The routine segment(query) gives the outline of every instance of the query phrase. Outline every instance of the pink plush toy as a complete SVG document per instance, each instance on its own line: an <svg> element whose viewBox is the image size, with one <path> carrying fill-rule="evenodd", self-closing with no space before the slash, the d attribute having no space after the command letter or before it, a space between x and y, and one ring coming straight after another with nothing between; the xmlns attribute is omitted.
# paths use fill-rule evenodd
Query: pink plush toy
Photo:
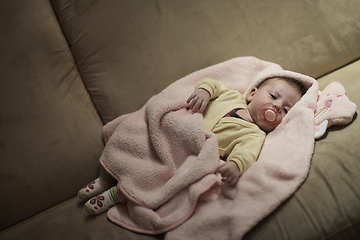
<svg viewBox="0 0 360 240"><path fill-rule="evenodd" d="M315 112L315 139L321 138L325 133L328 128L333 125L343 125L347 124L351 122L355 113L356 105L352 102L349 99L346 95L346 92L344 88L340 83L336 82L332 82L321 92L319 91L316 111Z"/></svg>

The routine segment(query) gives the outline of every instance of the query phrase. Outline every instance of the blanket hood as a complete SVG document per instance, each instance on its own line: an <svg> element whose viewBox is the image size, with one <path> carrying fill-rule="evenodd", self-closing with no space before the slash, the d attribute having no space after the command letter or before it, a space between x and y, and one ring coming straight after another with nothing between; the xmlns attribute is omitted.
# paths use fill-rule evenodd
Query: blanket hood
<svg viewBox="0 0 360 240"><path fill-rule="evenodd" d="M243 95L246 99L247 96L250 92L252 88L257 87L264 81L271 78L287 78L299 82L305 87L306 91L306 93L305 93L300 101L302 102L306 101L306 106L314 109L315 111L316 105L316 99L314 99L314 94L317 93L318 89L318 85L317 81L313 78L309 76L294 72L286 70L275 70L272 68L268 69L266 69L261 73L257 76L253 82L251 82L246 90Z"/></svg>

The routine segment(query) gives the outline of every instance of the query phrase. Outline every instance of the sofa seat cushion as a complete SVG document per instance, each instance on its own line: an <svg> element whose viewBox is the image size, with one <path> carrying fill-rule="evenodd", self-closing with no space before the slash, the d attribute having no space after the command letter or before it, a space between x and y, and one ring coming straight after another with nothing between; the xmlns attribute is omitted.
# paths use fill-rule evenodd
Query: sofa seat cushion
<svg viewBox="0 0 360 240"><path fill-rule="evenodd" d="M124 229L108 221L105 213L97 216L89 216L84 210L85 201L81 201L74 197L52 208L37 215L1 232L0 233L0 239L5 240L21 239L24 240L50 240L61 240L66 239L70 240L74 239L78 240L101 239L119 239L154 240L158 240L163 239L163 235L153 236L138 234Z"/></svg>

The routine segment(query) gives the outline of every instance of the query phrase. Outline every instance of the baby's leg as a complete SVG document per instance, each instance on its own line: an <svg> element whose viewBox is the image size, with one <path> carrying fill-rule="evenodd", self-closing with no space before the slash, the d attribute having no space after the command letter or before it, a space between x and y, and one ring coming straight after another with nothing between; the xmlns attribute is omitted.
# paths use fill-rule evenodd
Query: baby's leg
<svg viewBox="0 0 360 240"><path fill-rule="evenodd" d="M78 195L79 199L86 200L101 193L115 185L116 185L117 181L101 166L99 177L92 182L87 185L78 192Z"/></svg>
<svg viewBox="0 0 360 240"><path fill-rule="evenodd" d="M108 210L108 209L116 204L121 203L117 196L117 187L115 186L110 189L106 191L101 194L90 199L85 205L85 210L88 214L92 215L96 215L104 212Z"/></svg>

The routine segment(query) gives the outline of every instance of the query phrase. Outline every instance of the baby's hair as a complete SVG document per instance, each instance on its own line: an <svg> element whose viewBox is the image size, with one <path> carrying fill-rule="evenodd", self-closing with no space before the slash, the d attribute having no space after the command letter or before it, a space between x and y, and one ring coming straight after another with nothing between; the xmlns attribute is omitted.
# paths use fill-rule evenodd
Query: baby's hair
<svg viewBox="0 0 360 240"><path fill-rule="evenodd" d="M282 77L272 77L274 78L270 78L266 79L259 84L258 87L259 89L262 85L266 84L267 81L272 79L276 79L285 81L296 89L301 95L302 97L306 92L307 90L304 85L300 82L290 78Z"/></svg>

